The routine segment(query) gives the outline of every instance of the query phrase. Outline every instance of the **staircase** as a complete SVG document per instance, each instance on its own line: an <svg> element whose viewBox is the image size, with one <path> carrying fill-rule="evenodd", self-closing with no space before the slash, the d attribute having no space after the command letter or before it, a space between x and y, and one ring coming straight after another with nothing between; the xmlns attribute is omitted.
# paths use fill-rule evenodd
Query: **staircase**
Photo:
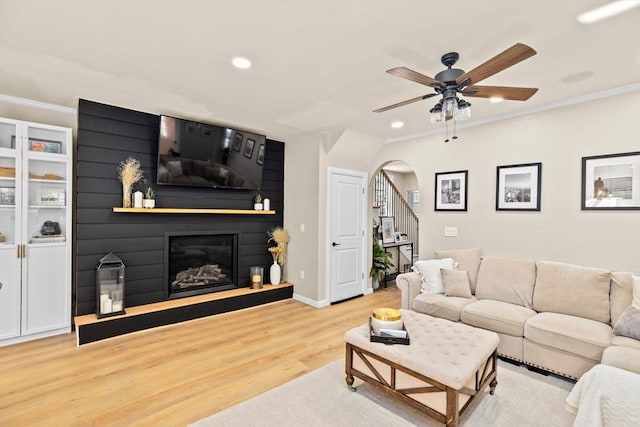
<svg viewBox="0 0 640 427"><path fill-rule="evenodd" d="M376 175L374 179L373 200L373 205L380 208L380 216L390 216L394 217L396 231L407 237L406 240L413 243L413 259L411 259L410 251L408 247L400 247L400 252L407 261L403 264L413 265L413 261L418 258L419 250L419 219L405 198L392 181L384 170L380 170Z"/></svg>

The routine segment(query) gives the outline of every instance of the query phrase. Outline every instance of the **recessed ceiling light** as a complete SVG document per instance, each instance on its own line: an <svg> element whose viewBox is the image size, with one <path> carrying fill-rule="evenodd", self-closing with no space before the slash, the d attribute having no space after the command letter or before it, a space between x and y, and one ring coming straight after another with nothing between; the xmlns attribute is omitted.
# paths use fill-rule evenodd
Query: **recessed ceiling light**
<svg viewBox="0 0 640 427"><path fill-rule="evenodd" d="M247 69L251 67L251 61L245 58L241 57L236 57L232 59L232 63L236 68L243 69Z"/></svg>
<svg viewBox="0 0 640 427"><path fill-rule="evenodd" d="M578 16L577 19L581 24L592 24L627 11L635 7L640 6L640 0L618 0L584 13Z"/></svg>
<svg viewBox="0 0 640 427"><path fill-rule="evenodd" d="M401 121L394 121L396 122L392 122L391 125L392 128L397 129L402 128L404 125L405 124Z"/></svg>
<svg viewBox="0 0 640 427"><path fill-rule="evenodd" d="M503 101L504 99L500 97L491 97L490 100L491 103L499 103Z"/></svg>

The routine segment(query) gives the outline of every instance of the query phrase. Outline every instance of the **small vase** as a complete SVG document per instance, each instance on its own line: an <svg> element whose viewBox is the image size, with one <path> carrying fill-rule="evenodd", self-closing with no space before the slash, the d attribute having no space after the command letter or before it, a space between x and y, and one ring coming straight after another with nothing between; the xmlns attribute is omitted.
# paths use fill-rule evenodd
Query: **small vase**
<svg viewBox="0 0 640 427"><path fill-rule="evenodd" d="M272 285L276 285L280 283L281 275L281 268L279 264L275 261L274 261L270 268L270 281Z"/></svg>
<svg viewBox="0 0 640 427"><path fill-rule="evenodd" d="M132 206L132 201L131 186L125 185L123 185L123 200L122 204L123 208L131 208Z"/></svg>

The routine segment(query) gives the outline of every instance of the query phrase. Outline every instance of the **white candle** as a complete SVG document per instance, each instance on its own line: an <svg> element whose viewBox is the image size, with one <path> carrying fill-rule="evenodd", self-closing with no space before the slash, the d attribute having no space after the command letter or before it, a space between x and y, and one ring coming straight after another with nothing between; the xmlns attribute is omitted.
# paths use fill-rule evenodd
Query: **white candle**
<svg viewBox="0 0 640 427"><path fill-rule="evenodd" d="M107 296L107 298L102 301L101 308L101 312L105 314L107 313L111 313L113 310L112 304L112 300Z"/></svg>
<svg viewBox="0 0 640 427"><path fill-rule="evenodd" d="M252 282L258 284L261 282L261 276L256 274L252 276Z"/></svg>
<svg viewBox="0 0 640 427"><path fill-rule="evenodd" d="M143 206L143 196L142 192L138 191L137 190L134 194L134 208L142 208Z"/></svg>
<svg viewBox="0 0 640 427"><path fill-rule="evenodd" d="M270 210L270 199L266 198L264 199L263 200L263 209L266 210Z"/></svg>

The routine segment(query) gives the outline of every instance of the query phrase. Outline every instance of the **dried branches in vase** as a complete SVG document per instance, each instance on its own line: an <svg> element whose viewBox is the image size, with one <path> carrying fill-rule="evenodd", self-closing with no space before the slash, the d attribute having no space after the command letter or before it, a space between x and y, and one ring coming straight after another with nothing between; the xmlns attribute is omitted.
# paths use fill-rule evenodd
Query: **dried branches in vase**
<svg viewBox="0 0 640 427"><path fill-rule="evenodd" d="M286 252L287 244L289 240L289 236L287 231L280 227L276 227L268 232L269 237L269 241L275 242L280 249L277 260L280 265L284 265L286 258Z"/></svg>
<svg viewBox="0 0 640 427"><path fill-rule="evenodd" d="M119 174L118 177L123 187L123 207L128 208L132 207L131 198L131 190L133 185L139 181L144 180L143 173L141 169L140 163L136 158L129 157L128 159L120 163L117 169Z"/></svg>
<svg viewBox="0 0 640 427"><path fill-rule="evenodd" d="M278 262L279 258L283 251L282 247L278 246L272 246L274 247L269 247L268 250L271 254L274 262Z"/></svg>

